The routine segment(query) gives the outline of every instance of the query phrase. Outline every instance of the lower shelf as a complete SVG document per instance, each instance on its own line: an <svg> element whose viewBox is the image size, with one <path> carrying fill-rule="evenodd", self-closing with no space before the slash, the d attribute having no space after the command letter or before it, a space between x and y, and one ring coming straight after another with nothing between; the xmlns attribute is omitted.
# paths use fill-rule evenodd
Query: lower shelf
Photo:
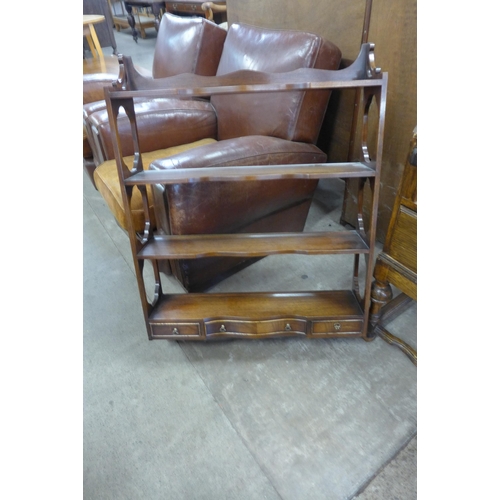
<svg viewBox="0 0 500 500"><path fill-rule="evenodd" d="M306 338L359 337L366 335L366 329L364 313L353 292L349 290L332 291L283 293L272 293L186 294L164 296L155 307L147 320L149 339L204 340L234 338L257 339L294 336Z"/></svg>

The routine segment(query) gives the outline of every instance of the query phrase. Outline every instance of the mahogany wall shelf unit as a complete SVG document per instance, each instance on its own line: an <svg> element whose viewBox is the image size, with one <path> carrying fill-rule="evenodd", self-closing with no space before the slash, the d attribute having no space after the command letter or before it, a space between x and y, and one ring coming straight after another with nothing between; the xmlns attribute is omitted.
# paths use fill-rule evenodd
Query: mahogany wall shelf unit
<svg viewBox="0 0 500 500"><path fill-rule="evenodd" d="M135 81L131 60L123 58L121 75L115 85L104 90L114 138L114 146L139 292L149 339L204 340L231 338L257 339L281 337L323 338L358 337L368 340L374 337L369 327L370 293L374 255L387 89L387 74L376 68L374 60L374 44L363 44L355 62L347 68L336 71L302 69L287 73L274 74L246 71L215 77L184 75L163 79ZM281 92L317 89L360 89L365 118L361 124L363 137L359 161L336 163L198 168L163 170L144 170L138 139L134 103L135 99L175 96L192 96L203 97L226 93ZM155 234L150 229L146 186L201 182L291 179L334 179L358 178L358 198L359 214L357 227L336 232L241 234L177 235ZM343 290L291 292L213 293L164 294L160 277L160 260L185 259L219 256L251 257L298 252L306 255L353 254L352 288ZM122 108L130 119L135 152L134 164L129 166L123 158L117 124L118 113ZM133 187L139 188L145 202L146 228L139 234L133 228L129 202ZM371 211L365 222L362 214L364 186L367 182L371 189ZM145 260L152 262L154 281L149 289L144 274ZM368 130L375 126L376 143L372 155L368 147ZM371 107L375 108L376 120L367 117ZM360 270L365 261L364 279ZM148 289L154 297L148 300Z"/></svg>

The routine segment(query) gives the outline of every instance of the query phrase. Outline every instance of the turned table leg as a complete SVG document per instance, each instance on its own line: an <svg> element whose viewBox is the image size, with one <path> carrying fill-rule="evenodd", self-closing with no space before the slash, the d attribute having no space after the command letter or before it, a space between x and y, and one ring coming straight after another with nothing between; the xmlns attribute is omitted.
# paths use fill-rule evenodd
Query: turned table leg
<svg viewBox="0 0 500 500"><path fill-rule="evenodd" d="M388 281L388 269L384 262L379 259L377 259L374 272L374 280L372 284L371 291L370 320L368 337L375 338L375 328L381 319L382 308L392 300L393 296L392 288Z"/></svg>
<svg viewBox="0 0 500 500"><path fill-rule="evenodd" d="M154 15L155 19L155 28L157 32L158 32L161 19L161 4L157 3L153 3L151 7L152 7L152 11Z"/></svg>
<svg viewBox="0 0 500 500"><path fill-rule="evenodd" d="M127 12L127 19L129 24L132 29L132 35L135 42L137 43L138 36L138 32L135 27L136 24L135 19L132 12L132 5L127 2L124 2L125 8Z"/></svg>
<svg viewBox="0 0 500 500"><path fill-rule="evenodd" d="M371 293L370 320L371 329L372 331L379 322L381 318L382 308L392 300L393 296L392 288L389 283L376 280L372 284Z"/></svg>

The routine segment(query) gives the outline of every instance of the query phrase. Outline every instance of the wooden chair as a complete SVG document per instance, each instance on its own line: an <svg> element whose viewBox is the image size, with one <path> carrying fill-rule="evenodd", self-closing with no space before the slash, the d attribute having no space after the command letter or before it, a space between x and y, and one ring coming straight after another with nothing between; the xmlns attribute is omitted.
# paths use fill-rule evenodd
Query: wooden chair
<svg viewBox="0 0 500 500"><path fill-rule="evenodd" d="M119 32L122 28L126 29L130 27L125 9L121 0L108 0L108 4L111 12L113 22L115 29ZM117 8L117 7L119 7L119 12Z"/></svg>
<svg viewBox="0 0 500 500"><path fill-rule="evenodd" d="M128 14L123 4L122 0L107 0L110 8L115 29L119 32L122 28L125 29L131 28L131 26L128 18ZM135 27L140 33L142 39L146 39L146 34L145 30L149 28L155 28L155 21L154 17L146 15L136 9L138 8L132 8L132 14L136 22Z"/></svg>

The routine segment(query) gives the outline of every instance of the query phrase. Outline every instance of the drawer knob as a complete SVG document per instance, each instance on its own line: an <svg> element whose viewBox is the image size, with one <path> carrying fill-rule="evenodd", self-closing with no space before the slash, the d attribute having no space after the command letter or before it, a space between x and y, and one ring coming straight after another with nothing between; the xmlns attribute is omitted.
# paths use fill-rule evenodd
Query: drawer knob
<svg viewBox="0 0 500 500"><path fill-rule="evenodd" d="M291 327L289 323L287 323L285 327L285 331L290 331L291 329Z"/></svg>
<svg viewBox="0 0 500 500"><path fill-rule="evenodd" d="M226 329L224 325L221 325L220 329L218 330L221 332L226 332Z"/></svg>
<svg viewBox="0 0 500 500"><path fill-rule="evenodd" d="M339 323L335 323L334 326L335 330L340 330L341 328L341 324Z"/></svg>
<svg viewBox="0 0 500 500"><path fill-rule="evenodd" d="M177 328L174 328L172 332L174 335L179 335L179 332Z"/></svg>

